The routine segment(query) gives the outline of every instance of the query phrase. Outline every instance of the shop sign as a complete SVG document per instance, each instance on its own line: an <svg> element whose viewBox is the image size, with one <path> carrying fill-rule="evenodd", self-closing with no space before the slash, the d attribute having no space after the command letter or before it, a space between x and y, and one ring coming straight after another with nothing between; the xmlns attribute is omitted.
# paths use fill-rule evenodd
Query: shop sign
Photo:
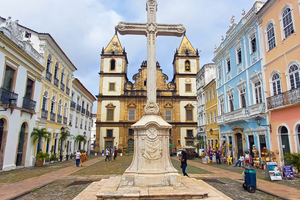
<svg viewBox="0 0 300 200"><path fill-rule="evenodd" d="M267 162L267 168L272 181L275 180L282 180L282 178L280 172L278 168L278 166L276 162Z"/></svg>
<svg viewBox="0 0 300 200"><path fill-rule="evenodd" d="M283 166L283 168L284 174L286 179L289 179L294 178L294 173L292 167L293 166Z"/></svg>

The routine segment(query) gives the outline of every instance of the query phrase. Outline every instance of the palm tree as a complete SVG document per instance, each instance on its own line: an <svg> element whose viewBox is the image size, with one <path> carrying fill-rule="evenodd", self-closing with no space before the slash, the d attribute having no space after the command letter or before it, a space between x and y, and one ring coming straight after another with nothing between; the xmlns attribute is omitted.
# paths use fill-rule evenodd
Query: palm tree
<svg viewBox="0 0 300 200"><path fill-rule="evenodd" d="M63 144L65 140L67 140L68 137L71 136L69 130L69 128L68 127L64 128L66 127L62 127L61 130L60 136L59 140L61 144L60 155L60 161L62 161L62 160Z"/></svg>
<svg viewBox="0 0 300 200"><path fill-rule="evenodd" d="M38 151L37 153L41 152L40 151L40 146L41 140L42 138L46 139L46 140L51 138L51 133L46 131L46 129L44 128L40 129L36 128L35 127L31 133L31 137L33 138L33 146L38 140L38 145L37 147Z"/></svg>
<svg viewBox="0 0 300 200"><path fill-rule="evenodd" d="M84 146L86 144L87 140L86 141L86 136L78 135L77 135L75 139L75 142L80 142L78 143L84 142Z"/></svg>

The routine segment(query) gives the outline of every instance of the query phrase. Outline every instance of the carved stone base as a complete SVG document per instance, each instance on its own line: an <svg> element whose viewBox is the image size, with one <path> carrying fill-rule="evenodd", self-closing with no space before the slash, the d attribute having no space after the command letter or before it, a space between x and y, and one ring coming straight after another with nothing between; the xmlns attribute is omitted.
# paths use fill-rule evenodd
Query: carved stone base
<svg viewBox="0 0 300 200"><path fill-rule="evenodd" d="M169 130L172 126L163 120L160 116L156 115L146 115L142 117L143 118L131 127L134 129L134 146L135 144L133 160L129 168L127 168L123 175L121 183L122 185L145 186L162 186L175 185L180 182L180 180L178 172L173 166L170 159L169 146Z"/></svg>

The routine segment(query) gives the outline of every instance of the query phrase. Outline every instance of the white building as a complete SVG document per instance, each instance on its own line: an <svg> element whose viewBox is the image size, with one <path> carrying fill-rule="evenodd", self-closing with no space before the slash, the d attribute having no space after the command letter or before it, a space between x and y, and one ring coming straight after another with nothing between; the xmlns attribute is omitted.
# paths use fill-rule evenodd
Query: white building
<svg viewBox="0 0 300 200"><path fill-rule="evenodd" d="M0 170L7 170L14 169L18 166L31 166L34 164L33 159L34 146L30 137L30 134L36 125L37 116L40 100L44 67L43 65L44 59L32 46L28 40L27 32L21 29L18 24L18 20L14 21L13 22L10 17L6 20L0 17L0 72L0 81L1 85L0 92L0 110Z"/></svg>
<svg viewBox="0 0 300 200"><path fill-rule="evenodd" d="M91 141L91 133L92 121L93 123L92 117L93 103L96 99L83 85L76 77L72 82L71 100L69 116L69 126L71 134L74 139L78 135L86 136L86 140L87 140L86 144L73 141L71 145L71 152L77 151L79 149L83 149L90 153Z"/></svg>
<svg viewBox="0 0 300 200"><path fill-rule="evenodd" d="M91 134L91 144L90 142L91 146L91 150L95 151L94 150L96 137L96 123L95 123L97 120L97 114L92 114L92 119Z"/></svg>

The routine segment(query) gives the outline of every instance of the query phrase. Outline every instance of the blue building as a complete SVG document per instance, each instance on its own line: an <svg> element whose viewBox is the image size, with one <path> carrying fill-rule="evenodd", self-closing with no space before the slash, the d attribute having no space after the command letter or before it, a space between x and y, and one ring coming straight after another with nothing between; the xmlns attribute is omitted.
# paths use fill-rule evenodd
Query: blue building
<svg viewBox="0 0 300 200"><path fill-rule="evenodd" d="M226 140L227 145L227 149L231 150L234 160L238 159L239 155L244 153L247 149L251 152L254 144L260 153L263 147L270 149L270 131L267 126L259 126L254 119L258 116L262 118L261 125L266 125L268 120L267 117L262 69L262 55L263 51L259 36L259 31L260 25L256 14L263 5L263 2L256 2L248 13L243 13L243 16L239 23L236 23L233 15L230 26L225 38L222 37L222 43L215 51L215 56L213 60L216 66L216 75L218 99L218 112L217 123L220 128L220 140Z"/></svg>

